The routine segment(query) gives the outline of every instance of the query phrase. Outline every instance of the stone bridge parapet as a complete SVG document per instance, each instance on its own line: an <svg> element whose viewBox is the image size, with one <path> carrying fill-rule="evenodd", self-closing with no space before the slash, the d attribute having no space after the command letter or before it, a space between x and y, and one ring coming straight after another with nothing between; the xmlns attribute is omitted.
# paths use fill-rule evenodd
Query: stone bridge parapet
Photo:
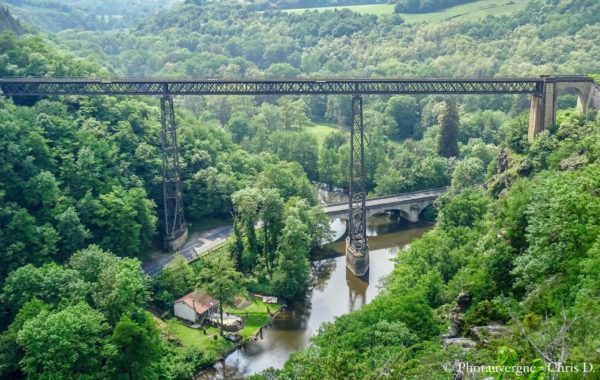
<svg viewBox="0 0 600 380"><path fill-rule="evenodd" d="M365 205L367 217L377 214L389 211L399 211L402 216L411 222L418 222L421 213L424 209L432 204L440 196L444 194L448 191L447 187L443 188L421 191L367 199ZM345 202L325 206L322 210L331 218L339 218L343 219L348 217L349 204Z"/></svg>

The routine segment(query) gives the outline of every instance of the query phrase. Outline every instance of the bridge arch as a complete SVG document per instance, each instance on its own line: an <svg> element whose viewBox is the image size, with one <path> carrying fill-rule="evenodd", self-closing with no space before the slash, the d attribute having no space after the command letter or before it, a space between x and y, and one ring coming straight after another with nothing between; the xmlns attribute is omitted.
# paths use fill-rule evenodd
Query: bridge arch
<svg viewBox="0 0 600 380"><path fill-rule="evenodd" d="M545 77L543 93L539 93L531 95L530 121L529 123L528 140L532 141L536 135L548 127L556 123L556 115L558 107L558 96L567 89L574 89L577 95L577 110L582 114L587 112L591 109L600 109L600 89L591 78L581 77Z"/></svg>
<svg viewBox="0 0 600 380"><path fill-rule="evenodd" d="M367 212L368 217L380 213L389 211L393 211L397 212L403 218L409 221L409 222L416 223L420 221L420 216L424 209L433 204L434 199L427 199L419 201L410 203L406 203L379 208L368 209Z"/></svg>

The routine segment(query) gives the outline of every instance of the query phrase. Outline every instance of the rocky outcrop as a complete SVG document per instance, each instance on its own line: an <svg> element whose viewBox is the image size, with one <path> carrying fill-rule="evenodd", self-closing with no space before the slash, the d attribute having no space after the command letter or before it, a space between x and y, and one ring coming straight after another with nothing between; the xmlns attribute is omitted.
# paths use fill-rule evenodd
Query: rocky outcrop
<svg viewBox="0 0 600 380"><path fill-rule="evenodd" d="M442 341L443 347L445 348L451 345L457 345L463 348L463 349L468 350L476 346L477 342L471 339L462 337L457 337L459 338L444 338Z"/></svg>
<svg viewBox="0 0 600 380"><path fill-rule="evenodd" d="M587 159L583 156L579 156L575 157L570 157L565 159L560 162L560 167L562 171L573 171L578 169L582 167L587 163Z"/></svg>
<svg viewBox="0 0 600 380"><path fill-rule="evenodd" d="M457 298L456 302L456 306L451 310L448 318L450 322L449 330L447 336L449 338L460 337L464 326L464 314L470 305L471 301L471 297L470 294L461 290L461 291Z"/></svg>
<svg viewBox="0 0 600 380"><path fill-rule="evenodd" d="M507 327L503 325L497 324L491 324L484 326L478 326L470 328L469 333L471 337L477 342L481 344L488 344L494 339L498 339L506 336L509 332Z"/></svg>
<svg viewBox="0 0 600 380"><path fill-rule="evenodd" d="M497 165L497 174L499 174L503 173L507 171L509 167L508 152L506 148L503 148L499 154L496 159Z"/></svg>
<svg viewBox="0 0 600 380"><path fill-rule="evenodd" d="M522 177L526 177L530 175L533 171L533 167L531 162L527 159L523 159L525 160L522 160L517 170L518 175Z"/></svg>
<svg viewBox="0 0 600 380"><path fill-rule="evenodd" d="M464 314L470 305L471 301L471 297L469 293L462 290L461 291L457 298L455 307L450 312L448 319L450 323L448 333L442 337L442 343L444 347L448 347L450 345L458 345L466 349L470 349L476 345L476 342L467 338L461 337L465 322L464 319Z"/></svg>

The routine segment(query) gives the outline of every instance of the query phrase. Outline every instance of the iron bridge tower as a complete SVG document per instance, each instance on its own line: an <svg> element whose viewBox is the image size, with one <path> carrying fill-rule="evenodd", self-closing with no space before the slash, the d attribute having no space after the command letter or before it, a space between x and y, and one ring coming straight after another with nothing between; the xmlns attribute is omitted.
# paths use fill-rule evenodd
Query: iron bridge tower
<svg viewBox="0 0 600 380"><path fill-rule="evenodd" d="M355 275L361 277L367 275L369 266L369 255L367 238L366 233L366 211L365 207L366 193L365 167L364 160L364 136L363 113L363 100L361 94L353 94L352 99L351 131L350 144L349 193L349 208L348 235L346 239L346 267Z"/></svg>
<svg viewBox="0 0 600 380"><path fill-rule="evenodd" d="M185 221L182 197L180 172L177 141L175 117L173 102L173 97L169 95L164 95L161 99L161 138L163 158L163 191L164 213L165 232L163 237L165 249L172 251L181 247L187 238L188 229Z"/></svg>

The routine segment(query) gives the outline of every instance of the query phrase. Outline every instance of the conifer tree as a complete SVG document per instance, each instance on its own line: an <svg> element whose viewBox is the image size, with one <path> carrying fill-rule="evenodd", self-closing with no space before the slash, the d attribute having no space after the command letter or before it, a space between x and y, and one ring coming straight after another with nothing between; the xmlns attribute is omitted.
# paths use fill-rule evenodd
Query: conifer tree
<svg viewBox="0 0 600 380"><path fill-rule="evenodd" d="M460 125L458 110L456 103L451 100L446 100L444 110L439 116L438 121L440 125L440 135L438 140L437 151L439 155L448 158L458 156L459 152L458 145L458 137L459 123Z"/></svg>

